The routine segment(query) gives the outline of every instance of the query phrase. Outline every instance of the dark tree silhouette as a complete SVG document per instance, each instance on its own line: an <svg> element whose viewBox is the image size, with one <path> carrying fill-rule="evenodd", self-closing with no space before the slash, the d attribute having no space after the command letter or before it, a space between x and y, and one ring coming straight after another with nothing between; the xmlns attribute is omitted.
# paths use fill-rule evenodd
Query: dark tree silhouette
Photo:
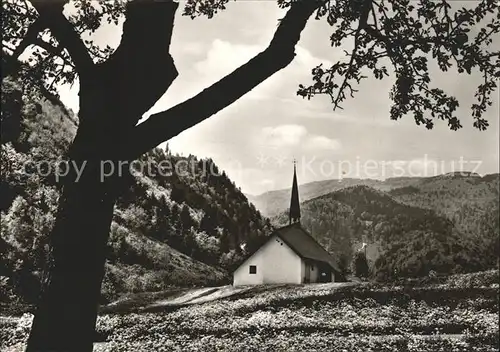
<svg viewBox="0 0 500 352"><path fill-rule="evenodd" d="M355 253L353 263L354 271L354 275L361 278L367 278L369 273L369 267L367 259L364 252L363 251L359 251Z"/></svg>
<svg viewBox="0 0 500 352"><path fill-rule="evenodd" d="M394 102L390 117L395 120L412 111L417 123L432 128L434 118L446 120L453 130L462 126L455 114L458 102L440 89L431 88L427 60L435 59L443 71L455 65L459 73L479 70L485 78L477 91L478 102L472 106L475 127L481 130L488 126L482 115L488 106L499 75L499 52L493 52L489 47L500 26L497 0L481 0L471 9L451 10L451 0L432 1L382 0L277 0L279 6L289 9L282 18L268 47L245 64L192 98L137 124L142 117L168 89L178 74L169 51L174 19L178 4L171 0L158 1L100 2L73 1L76 13L68 18L62 12L67 1L11 0L2 3L3 76L11 75L22 79L26 87L44 82L46 90L54 92L55 85L80 79L80 104L78 132L66 157L79 166L85 165L84 173L77 183L74 173L64 178L57 219L51 234L51 258L28 343L28 351L91 351L100 289L104 271L106 247L116 198L126 189L128 179L115 172L101 183L100 170L102 161L117 163L134 160L154 147L222 110L291 62L295 56L294 49L309 18L314 15L317 20L326 20L333 27L332 46L340 46L346 39L353 38L355 45L346 62L337 62L330 68L320 66L313 69L313 85L299 87L298 94L308 98L318 94L329 94L336 109L347 96L356 92L352 82L359 82L368 70L377 78L382 79L393 71L396 80L390 96ZM117 23L121 16L125 17L121 41L117 49L102 48L82 39L82 34L95 32L102 20ZM219 10L224 9L229 0L187 0L183 14L193 17L204 15L211 17ZM22 64L18 58L31 46L28 64ZM483 26L475 35L471 30L472 26ZM40 36L47 28L51 36ZM17 131L11 120L9 129ZM392 68L383 65L387 61Z"/></svg>

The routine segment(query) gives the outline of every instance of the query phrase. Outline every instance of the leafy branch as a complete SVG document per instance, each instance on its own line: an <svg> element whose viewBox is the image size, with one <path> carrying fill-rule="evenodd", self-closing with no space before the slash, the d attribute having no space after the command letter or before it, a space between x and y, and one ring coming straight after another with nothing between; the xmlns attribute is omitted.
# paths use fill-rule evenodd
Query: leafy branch
<svg viewBox="0 0 500 352"><path fill-rule="evenodd" d="M331 97L334 110L339 108L348 95L353 97L357 90L352 86L367 78L364 74L369 69L375 78L382 79L390 74L384 62L390 61L396 79L390 93L390 98L393 102L390 112L391 119L397 120L412 112L417 124L430 129L434 126L434 119L446 120L453 131L463 126L456 115L459 104L456 98L445 93L442 89L430 87L429 61L434 60L444 73L454 66L458 73L472 74L473 70L483 74L483 82L476 90L477 103L472 105L473 126L482 131L489 126L483 115L492 103L491 97L498 85L500 52L492 50L493 37L497 38L500 31L500 5L494 0L481 0L473 9L461 8L454 11L449 0L421 0L417 1L403 0L340 0L323 15L334 29L331 39L332 46L339 47L345 45L346 40L354 40L352 52L346 52L349 62L337 62L327 69L320 65L312 70L312 84L308 86L300 85L296 94L309 99L316 95L326 94ZM353 23L359 23L358 28L353 28ZM475 37L470 33L479 30ZM370 23L365 22L371 17Z"/></svg>

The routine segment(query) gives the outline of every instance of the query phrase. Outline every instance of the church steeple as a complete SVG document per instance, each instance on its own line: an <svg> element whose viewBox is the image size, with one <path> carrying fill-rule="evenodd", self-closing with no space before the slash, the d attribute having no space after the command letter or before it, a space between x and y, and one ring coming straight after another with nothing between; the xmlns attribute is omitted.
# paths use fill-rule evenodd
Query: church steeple
<svg viewBox="0 0 500 352"><path fill-rule="evenodd" d="M298 186L296 172L296 162L294 159L294 169L293 180L291 198L290 208L289 219L289 223L292 224L292 222L300 222L300 207L298 190Z"/></svg>

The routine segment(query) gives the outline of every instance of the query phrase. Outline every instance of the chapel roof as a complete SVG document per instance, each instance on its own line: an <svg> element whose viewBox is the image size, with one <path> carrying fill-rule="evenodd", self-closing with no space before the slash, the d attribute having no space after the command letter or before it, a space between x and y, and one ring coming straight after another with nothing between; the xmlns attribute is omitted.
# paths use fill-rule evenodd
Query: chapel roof
<svg viewBox="0 0 500 352"><path fill-rule="evenodd" d="M275 234L280 238L298 255L302 258L327 263L335 270L339 272L340 271L337 263L334 257L327 251L313 238L311 234L307 231L298 223L292 223L292 224L275 230L271 237Z"/></svg>

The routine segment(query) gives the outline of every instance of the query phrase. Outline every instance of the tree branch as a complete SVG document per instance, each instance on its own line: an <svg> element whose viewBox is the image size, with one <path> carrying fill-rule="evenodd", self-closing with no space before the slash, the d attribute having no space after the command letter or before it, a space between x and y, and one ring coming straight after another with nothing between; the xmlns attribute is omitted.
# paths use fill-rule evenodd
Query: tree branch
<svg viewBox="0 0 500 352"><path fill-rule="evenodd" d="M75 69L75 67L74 63L69 60L70 59L64 56L66 55L63 55L64 49L60 45L56 47L45 41L40 38L37 38L33 43L33 45L37 46L43 49L48 53L54 56L61 58L65 64Z"/></svg>
<svg viewBox="0 0 500 352"><path fill-rule="evenodd" d="M64 50L60 47L56 47L47 42L46 42L40 38L37 38L32 44L37 46L43 49L49 53L55 56L61 56L63 51Z"/></svg>
<svg viewBox="0 0 500 352"><path fill-rule="evenodd" d="M69 53L73 62L74 62L76 71L80 77L80 81L84 80L89 76L88 73L93 67L93 61L87 49L80 36L72 25L63 14L63 10L65 3L64 1L46 1L30 0L32 5L36 9L45 28L49 28L51 32L57 40L61 46L65 48Z"/></svg>
<svg viewBox="0 0 500 352"><path fill-rule="evenodd" d="M145 112L149 110L163 95L178 75L169 50L174 23L174 17L179 4L171 0L153 1L134 1L127 3L125 12L126 18L123 27L123 32L120 45L107 61L98 65L99 75L104 79L102 83L109 93L107 105L114 106L113 115L120 117L120 124L134 127ZM134 104L122 104L122 100L131 100Z"/></svg>
<svg viewBox="0 0 500 352"><path fill-rule="evenodd" d="M29 45L33 44L36 40L39 32L43 30L44 28L40 19L36 19L28 28L26 34L10 56L7 64L6 64L2 73L2 78L10 75L17 71L19 67L19 61L18 59Z"/></svg>
<svg viewBox="0 0 500 352"><path fill-rule="evenodd" d="M149 119L137 126L134 135L135 143L128 143L130 149L126 151L126 158L135 158L165 141L173 137L213 115L231 104L278 71L290 64L295 56L295 46L300 39L300 35L310 17L324 1L312 0L293 1L284 18L280 22L277 30L268 47L241 67L192 98L166 111L152 115Z"/></svg>
<svg viewBox="0 0 500 352"><path fill-rule="evenodd" d="M341 100L345 97L344 91L348 83L353 67L356 56L359 46L359 36L361 31L367 26L369 14L372 7L371 0L364 3L359 19L359 23L354 36L354 46L352 51L351 56L345 76L343 81L339 89L338 94L334 102L333 110L337 109ZM351 87L351 97L353 92Z"/></svg>
<svg viewBox="0 0 500 352"><path fill-rule="evenodd" d="M38 33L42 31L44 28L40 19L36 19L29 27L25 35L18 46L16 48L12 55L13 59L18 59L27 47L33 43L37 39Z"/></svg>

